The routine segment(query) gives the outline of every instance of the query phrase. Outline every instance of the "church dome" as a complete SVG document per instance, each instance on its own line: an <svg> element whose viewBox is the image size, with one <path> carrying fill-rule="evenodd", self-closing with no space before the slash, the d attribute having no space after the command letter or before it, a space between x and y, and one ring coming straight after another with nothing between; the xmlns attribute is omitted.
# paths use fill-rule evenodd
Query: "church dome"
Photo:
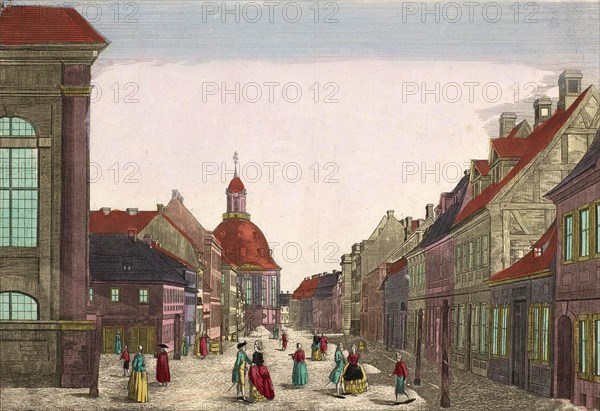
<svg viewBox="0 0 600 411"><path fill-rule="evenodd" d="M229 261L241 269L256 269L260 270L265 269L280 269L271 256L268 243L260 228L250 221L246 219L229 218L224 220L213 232L214 237L221 246L223 250L222 252Z"/></svg>
<svg viewBox="0 0 600 411"><path fill-rule="evenodd" d="M228 191L235 193L245 190L245 187L242 181L239 177L235 176L231 181L228 187Z"/></svg>

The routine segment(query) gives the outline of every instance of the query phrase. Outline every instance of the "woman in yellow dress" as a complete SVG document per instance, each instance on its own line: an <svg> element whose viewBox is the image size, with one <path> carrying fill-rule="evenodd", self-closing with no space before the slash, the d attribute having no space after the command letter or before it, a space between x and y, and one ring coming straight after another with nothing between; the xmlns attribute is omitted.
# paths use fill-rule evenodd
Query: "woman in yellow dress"
<svg viewBox="0 0 600 411"><path fill-rule="evenodd" d="M344 391L354 395L366 392L368 388L367 376L365 370L359 362L360 356L357 351L357 345L352 344L350 353L347 358L347 363L344 369L343 375Z"/></svg>
<svg viewBox="0 0 600 411"><path fill-rule="evenodd" d="M137 402L148 402L148 382L147 373L145 369L145 359L142 352L144 347L138 345L138 351L133 360L132 365L132 370L128 385L128 398Z"/></svg>

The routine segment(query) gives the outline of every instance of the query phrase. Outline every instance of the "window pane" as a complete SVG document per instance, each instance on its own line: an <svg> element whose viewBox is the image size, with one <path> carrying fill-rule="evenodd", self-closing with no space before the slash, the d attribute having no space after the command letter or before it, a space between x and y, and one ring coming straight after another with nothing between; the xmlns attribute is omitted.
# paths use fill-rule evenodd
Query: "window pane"
<svg viewBox="0 0 600 411"><path fill-rule="evenodd" d="M589 210L580 210L580 256L589 256Z"/></svg>
<svg viewBox="0 0 600 411"><path fill-rule="evenodd" d="M532 336L531 336L533 343L532 350L532 359L538 360L539 356L539 318L540 312L539 307L534 307L532 317Z"/></svg>
<svg viewBox="0 0 600 411"><path fill-rule="evenodd" d="M502 317L502 324L501 345L501 350L500 354L504 356L507 355L507 344L508 340L507 327L508 313L508 309L507 307L503 307L501 311Z"/></svg>
<svg viewBox="0 0 600 411"><path fill-rule="evenodd" d="M487 305L483 304L481 308L480 330L480 353L487 353L487 342L488 344L487 337Z"/></svg>
<svg viewBox="0 0 600 411"><path fill-rule="evenodd" d="M594 323L594 327L595 333L594 331L595 339L595 359L594 357L595 370L594 374L597 376L600 375L600 320L595 320Z"/></svg>
<svg viewBox="0 0 600 411"><path fill-rule="evenodd" d="M26 120L14 117L10 118L9 117L5 117L0 119L0 136L9 137L35 137L35 131L32 125L28 122Z"/></svg>
<svg viewBox="0 0 600 411"><path fill-rule="evenodd" d="M587 371L587 360L586 356L587 346L587 336L586 321L582 320L583 321L579 321L579 372L585 374Z"/></svg>
<svg viewBox="0 0 600 411"><path fill-rule="evenodd" d="M6 292L4 293L0 293L0 319L5 320L38 320L38 304L33 298L27 295L15 292Z"/></svg>
<svg viewBox="0 0 600 411"><path fill-rule="evenodd" d="M597 203L595 207L595 213L596 229L595 227L596 233L596 249L596 253L600 253L600 203Z"/></svg>
<svg viewBox="0 0 600 411"><path fill-rule="evenodd" d="M492 331L492 353L493 355L497 355L498 351L498 337L499 315L499 308L494 306L493 310Z"/></svg>
<svg viewBox="0 0 600 411"><path fill-rule="evenodd" d="M572 260L573 256L573 217L570 215L564 217L564 247L564 260Z"/></svg>
<svg viewBox="0 0 600 411"><path fill-rule="evenodd" d="M94 297L94 293L93 288L89 288L89 301L92 302Z"/></svg>
<svg viewBox="0 0 600 411"><path fill-rule="evenodd" d="M546 306L542 308L542 334L541 338L542 348L541 346L542 361L547 362L549 361L549 308L550 307Z"/></svg>

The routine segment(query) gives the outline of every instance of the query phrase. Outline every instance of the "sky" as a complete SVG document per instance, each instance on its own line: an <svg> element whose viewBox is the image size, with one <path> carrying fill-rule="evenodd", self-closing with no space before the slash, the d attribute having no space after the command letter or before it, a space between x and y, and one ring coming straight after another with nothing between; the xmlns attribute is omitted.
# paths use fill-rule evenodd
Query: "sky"
<svg viewBox="0 0 600 411"><path fill-rule="evenodd" d="M155 209L157 203L168 203L173 189L181 191L185 204L208 230L217 227L225 210L225 189L232 176L234 150L239 153L241 177L248 191L248 213L265 234L282 269L282 291L293 291L305 276L340 268L340 256L371 234L387 210L395 210L395 217L424 218L426 203L438 203L440 193L452 189L472 159L487 159L489 140L498 136L498 117L504 111L513 111L533 124L533 99L543 95L551 97L556 108L558 76L563 69L581 69L584 87L600 82L599 2L440 2L332 1L288 2L116 1L49 3L73 6L111 42L94 64L91 121L91 207ZM18 5L42 2L14 1Z"/></svg>

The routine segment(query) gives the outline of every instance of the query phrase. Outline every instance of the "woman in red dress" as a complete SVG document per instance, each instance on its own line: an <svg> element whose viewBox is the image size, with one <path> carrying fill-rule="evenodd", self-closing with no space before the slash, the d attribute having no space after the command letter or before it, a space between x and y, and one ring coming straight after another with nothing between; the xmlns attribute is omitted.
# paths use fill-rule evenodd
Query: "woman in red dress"
<svg viewBox="0 0 600 411"><path fill-rule="evenodd" d="M208 352L208 337L206 332L205 331L200 339L200 355L204 358L207 356Z"/></svg>
<svg viewBox="0 0 600 411"><path fill-rule="evenodd" d="M284 352L287 348L288 341L287 338L287 334L285 330L283 331L282 332L282 346Z"/></svg>
<svg viewBox="0 0 600 411"><path fill-rule="evenodd" d="M160 344L161 351L158 355L156 370L156 379L161 385L166 386L170 381L170 373L167 348L169 347L165 344Z"/></svg>
<svg viewBox="0 0 600 411"><path fill-rule="evenodd" d="M368 385L366 372L359 362L360 356L357 351L357 347L354 343L347 358L348 362L343 372L344 390L346 392L354 395L363 393L368 390Z"/></svg>
<svg viewBox="0 0 600 411"><path fill-rule="evenodd" d="M250 385L250 394L254 401L255 402L261 401L265 399L272 400L275 395L272 381L268 369L264 364L263 346L261 341L259 340L255 342L254 348L255 350L253 354L252 361L248 374Z"/></svg>

